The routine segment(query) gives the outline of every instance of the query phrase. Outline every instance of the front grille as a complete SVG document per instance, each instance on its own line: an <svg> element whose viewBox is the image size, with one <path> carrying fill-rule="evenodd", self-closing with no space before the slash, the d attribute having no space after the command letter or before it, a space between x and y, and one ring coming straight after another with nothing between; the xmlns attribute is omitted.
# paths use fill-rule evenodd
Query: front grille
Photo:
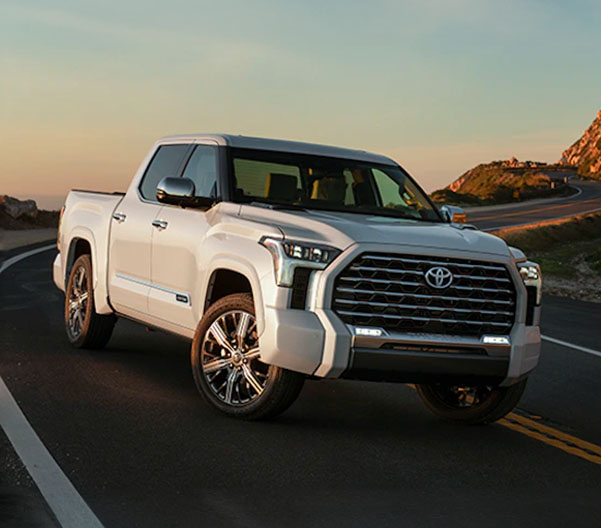
<svg viewBox="0 0 601 528"><path fill-rule="evenodd" d="M515 320L516 292L509 273L505 266L489 262L451 258L379 253L361 254L336 277L332 308L344 322L354 325L378 327L391 331L429 333L464 336L499 335L508 335ZM453 275L452 285L443 289L434 288L425 281L425 274L431 267L446 267Z"/></svg>

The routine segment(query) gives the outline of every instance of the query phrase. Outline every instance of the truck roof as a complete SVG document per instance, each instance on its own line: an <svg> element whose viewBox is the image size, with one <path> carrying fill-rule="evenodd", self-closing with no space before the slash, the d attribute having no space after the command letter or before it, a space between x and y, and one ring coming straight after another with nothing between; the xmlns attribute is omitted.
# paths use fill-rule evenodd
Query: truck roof
<svg viewBox="0 0 601 528"><path fill-rule="evenodd" d="M263 138L239 135L210 133L200 134L190 134L172 135L161 138L158 143L167 143L205 139L213 139L220 145L229 146L240 148L288 152L303 154L317 155L356 160L389 165L398 165L395 161L385 156L365 151L325 145L295 141Z"/></svg>

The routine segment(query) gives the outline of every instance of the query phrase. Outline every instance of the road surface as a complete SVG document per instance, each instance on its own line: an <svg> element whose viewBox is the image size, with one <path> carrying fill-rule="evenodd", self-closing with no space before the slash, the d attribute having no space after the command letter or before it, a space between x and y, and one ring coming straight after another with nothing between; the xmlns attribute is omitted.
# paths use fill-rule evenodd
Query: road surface
<svg viewBox="0 0 601 528"><path fill-rule="evenodd" d="M468 209L468 222L473 224L484 230L492 230L510 226L519 225L543 221L561 217L572 216L594 211L601 211L601 182L574 180L569 183L577 189L577 193L568 197L544 200L528 201L521 203Z"/></svg>
<svg viewBox="0 0 601 528"><path fill-rule="evenodd" d="M0 276L0 373L34 430L89 507L105 527L360 526L462 527L466 526L583 527L601 526L601 457L593 449L601 449L601 389L601 358L545 341L539 365L512 420L484 427L468 427L442 422L427 411L412 388L404 385L339 381L308 381L298 401L281 417L269 423L245 423L226 418L212 410L197 394L190 371L187 344L122 320L105 351L75 350L68 345L62 322L62 294L52 285L49 270L55 251L46 251L13 265ZM601 315L598 305L545 297L542 331L552 337L599 350ZM36 502L28 493L8 497L12 509L19 509L19 501Z"/></svg>

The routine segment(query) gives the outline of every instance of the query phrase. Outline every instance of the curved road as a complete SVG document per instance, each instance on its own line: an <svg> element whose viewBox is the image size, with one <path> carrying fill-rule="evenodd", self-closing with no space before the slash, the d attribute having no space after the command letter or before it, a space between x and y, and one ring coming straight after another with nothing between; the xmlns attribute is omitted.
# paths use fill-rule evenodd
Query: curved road
<svg viewBox="0 0 601 528"><path fill-rule="evenodd" d="M568 197L543 200L526 201L522 203L467 209L468 217L468 222L474 224L484 230L492 230L512 226L526 224L558 218L577 215L595 211L601 211L601 182L576 180L572 180L569 184L578 190L577 194Z"/></svg>
<svg viewBox="0 0 601 528"><path fill-rule="evenodd" d="M279 526L395 526L462 527L468 525L538 527L588 527L601 525L601 390L601 358L585 350L599 351L601 312L598 305L550 297L544 299L542 334L583 347L579 350L544 341L541 362L532 376L519 408L506 420L487 427L466 427L439 421L426 410L413 389L405 385L338 381L309 381L295 404L282 416L270 423L244 423L214 413L198 396L190 373L187 344L121 320L106 351L77 351L68 345L62 323L62 294L53 286L49 272L55 251L49 250L14 264L0 276L0 374L25 416L62 471L105 527ZM0 526L59 526L4 435L0 433ZM575 197L470 212L470 221L486 229L583 212L601 207L601 184L574 182L583 192ZM0 255L4 262L20 250Z"/></svg>

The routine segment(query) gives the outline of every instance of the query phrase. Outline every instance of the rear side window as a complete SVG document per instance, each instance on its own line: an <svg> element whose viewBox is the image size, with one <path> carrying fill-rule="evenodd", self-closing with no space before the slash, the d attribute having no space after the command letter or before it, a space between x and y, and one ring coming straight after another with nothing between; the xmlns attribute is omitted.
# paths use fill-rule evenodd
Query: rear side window
<svg viewBox="0 0 601 528"><path fill-rule="evenodd" d="M188 163L184 172L183 177L192 180L195 185L195 196L215 198L217 195L217 147L202 145L197 146Z"/></svg>
<svg viewBox="0 0 601 528"><path fill-rule="evenodd" d="M159 182L165 177L175 177L179 176L178 171L190 146L185 144L179 144L177 145L164 145L160 147L155 154L142 180L140 187L140 194L147 200L156 201L156 190Z"/></svg>

